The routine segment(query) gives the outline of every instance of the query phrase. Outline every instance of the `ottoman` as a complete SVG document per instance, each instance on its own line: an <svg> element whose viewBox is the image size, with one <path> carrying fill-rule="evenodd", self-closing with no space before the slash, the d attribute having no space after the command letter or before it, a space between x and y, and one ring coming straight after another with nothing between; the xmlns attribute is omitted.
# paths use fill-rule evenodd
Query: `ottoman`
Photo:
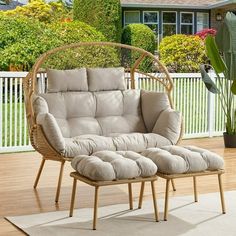
<svg viewBox="0 0 236 236"><path fill-rule="evenodd" d="M95 193L93 223L93 229L96 229L97 214L98 202L98 193L99 187L103 186L123 184L128 184L129 197L129 201L130 209L133 209L132 192L132 183L142 182L142 186L146 182L151 182L153 201L155 216L155 220L159 221L158 212L156 201L155 185L154 183L157 179L156 172L157 174L157 167L153 161L137 153L130 151L100 151L96 152L90 156L84 155L79 155L73 159L71 165L77 171L71 173L70 176L73 177L73 185L71 201L70 212L70 217L74 216L73 215L74 203L76 190L77 180L81 181L95 187Z"/></svg>
<svg viewBox="0 0 236 236"><path fill-rule="evenodd" d="M205 149L200 148L193 146L182 147L180 146L167 146L160 148L152 148L148 149L140 154L150 159L157 165L158 169L156 175L159 177L166 179L165 203L164 216L164 220L167 220L168 213L168 209L169 191L170 182L177 178L193 177L194 197L195 202L199 201L198 200L197 191L197 182L196 178L199 176L218 175L218 181L221 199L222 213L225 214L225 207L221 176L224 172L224 162L223 158L215 153L209 151ZM144 183L141 184L141 191L144 187ZM142 195L140 201L140 206L142 203Z"/></svg>

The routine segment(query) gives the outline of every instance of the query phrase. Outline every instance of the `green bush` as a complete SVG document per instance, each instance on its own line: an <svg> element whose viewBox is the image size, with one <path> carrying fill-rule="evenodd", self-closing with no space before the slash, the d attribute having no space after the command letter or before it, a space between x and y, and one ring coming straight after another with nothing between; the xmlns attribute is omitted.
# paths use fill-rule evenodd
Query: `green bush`
<svg viewBox="0 0 236 236"><path fill-rule="evenodd" d="M131 24L126 26L123 30L122 34L122 38L121 42L125 44L141 48L152 53L156 50L157 44L156 45L155 35L151 29L147 26L143 24ZM140 67L141 69L149 72L152 66L152 62L150 59L146 59L141 63ZM139 52L133 52L131 56L131 54L125 57L129 57L129 61L130 59L132 64L139 58L140 54ZM127 60L127 59L128 58L124 59Z"/></svg>
<svg viewBox="0 0 236 236"><path fill-rule="evenodd" d="M12 17L0 14L0 70L23 70L27 71L31 69L37 58L43 53L53 48L66 44L93 41L105 41L105 37L99 32L92 27L84 23L78 21L72 22L64 22L52 24L46 24L37 20L19 17ZM45 65L56 68L73 68L73 66L78 66L89 61L91 65L95 65L95 61L97 63L108 65L112 63L117 63L117 53L113 50L99 51L93 50L93 54L88 51L83 54L83 61L82 58L82 53L77 51L61 53L60 55L54 56L47 61ZM103 57L103 61L97 60Z"/></svg>
<svg viewBox="0 0 236 236"><path fill-rule="evenodd" d="M122 26L121 15L121 7L120 0L85 0L87 1L81 0L74 0L73 6L74 14L74 19L85 22L85 23L89 24L94 27L101 32L106 36L107 40L115 42L120 42Z"/></svg>
<svg viewBox="0 0 236 236"><path fill-rule="evenodd" d="M205 52L205 48L204 43L199 36L186 35L178 34L179 35L174 35L166 37L161 41L159 48L161 61L166 65L170 72L183 73L188 73L199 72L199 65L207 62L207 58Z"/></svg>

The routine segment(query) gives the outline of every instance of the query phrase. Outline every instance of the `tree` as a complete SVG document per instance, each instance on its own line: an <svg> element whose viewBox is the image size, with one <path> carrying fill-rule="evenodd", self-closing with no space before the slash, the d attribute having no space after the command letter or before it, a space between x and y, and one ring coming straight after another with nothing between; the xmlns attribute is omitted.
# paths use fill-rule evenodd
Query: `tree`
<svg viewBox="0 0 236 236"><path fill-rule="evenodd" d="M85 22L85 23L89 24L94 27L101 32L106 36L107 40L115 42L120 42L122 26L121 15L121 7L120 0L85 0L87 1L81 0L74 0L74 19Z"/></svg>

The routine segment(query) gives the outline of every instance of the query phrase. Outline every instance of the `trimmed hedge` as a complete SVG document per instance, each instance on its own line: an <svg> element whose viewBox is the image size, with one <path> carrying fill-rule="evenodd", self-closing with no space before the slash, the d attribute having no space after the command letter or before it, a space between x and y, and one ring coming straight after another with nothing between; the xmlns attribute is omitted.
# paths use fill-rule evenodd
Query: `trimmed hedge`
<svg viewBox="0 0 236 236"><path fill-rule="evenodd" d="M129 24L131 25L127 25L123 30L121 43L126 44L140 48L141 48L152 53L156 50L157 46L157 44L155 38L156 37L152 30L147 26L143 24ZM146 58L142 62L139 68L145 71L148 71L152 70L152 62L151 60ZM123 60L129 60L131 65L140 57L140 53L136 52L131 54L133 55L129 55Z"/></svg>
<svg viewBox="0 0 236 236"><path fill-rule="evenodd" d="M101 32L106 36L107 40L115 42L120 42L121 36L122 27L121 14L121 7L120 0L95 0L97 1L91 0L74 0L73 6L74 14L74 19L85 22L85 23L89 24L94 27Z"/></svg>
<svg viewBox="0 0 236 236"><path fill-rule="evenodd" d="M122 35L122 39L121 41L122 43L137 47L141 48L152 53L156 50L157 45L155 39L155 35L151 29L147 26L143 24L129 24L131 25L127 25L123 30Z"/></svg>
<svg viewBox="0 0 236 236"><path fill-rule="evenodd" d="M205 50L204 42L199 36L187 35L177 34L179 35L174 35L166 37L161 41L159 48L161 61L165 64L170 72L181 73L190 73L199 72L199 64L205 64L207 61Z"/></svg>
<svg viewBox="0 0 236 236"><path fill-rule="evenodd" d="M6 16L0 13L0 70L22 70L27 71L31 69L36 60L41 54L50 49L66 44L90 41L105 41L105 38L102 34L92 27L82 22L77 21L73 22L64 22L52 24L46 24L37 20L25 18ZM54 57L47 61L47 66L60 69L73 68L73 66L78 66L83 62L82 57L78 58L79 52L67 52ZM108 64L112 62L117 62L117 53L111 50L105 51L100 51L95 55L91 55L89 51L83 54L84 61L87 57L87 63L89 60L91 65L96 65L99 63ZM97 59L100 57L103 58L103 61ZM110 56L110 61L105 58Z"/></svg>

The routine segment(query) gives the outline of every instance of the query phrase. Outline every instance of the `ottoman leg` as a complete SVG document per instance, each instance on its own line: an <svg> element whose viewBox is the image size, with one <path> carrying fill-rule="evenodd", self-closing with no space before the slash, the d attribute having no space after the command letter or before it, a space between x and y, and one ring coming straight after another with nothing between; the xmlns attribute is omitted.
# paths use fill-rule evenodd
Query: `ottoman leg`
<svg viewBox="0 0 236 236"><path fill-rule="evenodd" d="M98 194L99 186L95 186L95 193L94 204L94 208L93 223L93 230L96 230L97 214L98 202Z"/></svg>
<svg viewBox="0 0 236 236"><path fill-rule="evenodd" d="M133 210L133 202L132 189L132 184L130 183L128 183L129 198L129 202L130 210Z"/></svg>
<svg viewBox="0 0 236 236"><path fill-rule="evenodd" d="M155 181L151 181L152 194L153 198L153 203L154 207L155 217L156 222L160 221L159 220L159 215L156 201L156 197L155 186Z"/></svg>
<svg viewBox="0 0 236 236"><path fill-rule="evenodd" d="M141 209L142 208L143 196L144 192L145 182L141 182L141 187L140 191L139 200L138 208Z"/></svg>
<svg viewBox="0 0 236 236"><path fill-rule="evenodd" d="M171 179L171 182L173 191L177 191L176 190L174 179Z"/></svg>
<svg viewBox="0 0 236 236"><path fill-rule="evenodd" d="M194 190L194 198L195 202L198 202L198 198L197 189L197 185L196 176L193 176L193 180Z"/></svg>
<svg viewBox="0 0 236 236"><path fill-rule="evenodd" d="M221 175L223 174L218 174L218 179L220 192L221 202L222 209L222 213L225 214L226 212L225 206L224 195L223 189Z"/></svg>
<svg viewBox="0 0 236 236"><path fill-rule="evenodd" d="M75 177L73 181L73 186L71 198L70 212L69 215L71 218L73 216L74 204L76 191L77 181Z"/></svg>
<svg viewBox="0 0 236 236"><path fill-rule="evenodd" d="M170 179L166 179L166 186L165 199L165 203L164 216L164 220L167 221L168 211L169 196L169 191Z"/></svg>

